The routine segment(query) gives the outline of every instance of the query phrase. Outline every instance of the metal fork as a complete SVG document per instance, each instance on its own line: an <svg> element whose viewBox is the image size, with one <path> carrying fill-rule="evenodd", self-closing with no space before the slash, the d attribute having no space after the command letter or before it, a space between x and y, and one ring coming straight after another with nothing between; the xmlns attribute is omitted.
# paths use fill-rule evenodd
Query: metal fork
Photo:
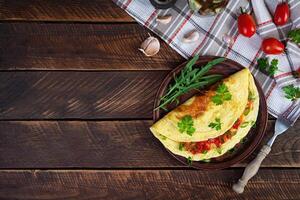
<svg viewBox="0 0 300 200"><path fill-rule="evenodd" d="M232 188L235 192L239 193L243 193L244 189L244 188L250 179L254 176L255 176L259 169L262 162L269 153L274 142L277 137L278 136L285 132L291 125L292 127L292 122L289 121L282 117L280 117L276 120L275 127L275 132L273 136L268 142L267 144L263 146L259 153L254 160L251 161L246 167L242 176L238 181L238 182L234 184Z"/></svg>

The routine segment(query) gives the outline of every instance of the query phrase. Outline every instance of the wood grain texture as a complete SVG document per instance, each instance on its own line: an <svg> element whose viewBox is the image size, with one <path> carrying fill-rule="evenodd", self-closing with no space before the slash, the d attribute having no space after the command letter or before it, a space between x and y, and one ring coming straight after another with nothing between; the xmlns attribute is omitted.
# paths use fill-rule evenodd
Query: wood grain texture
<svg viewBox="0 0 300 200"><path fill-rule="evenodd" d="M87 199L91 200L108 199L112 200L117 199L139 200L146 199L156 200L157 199L208 199L212 200L227 199L266 199L270 200L293 199L300 199L300 169L278 170L262 169L254 179L250 181L243 195L238 195L231 190L231 185L242 173L242 169L233 169L228 170L210 172L191 170L177 170L173 171L167 170L124 170L116 171L112 170L104 171L100 170L78 171L56 171L52 170L48 171L32 170L14 171L0 171L0 199L10 200L17 199L42 199L46 200L55 199L67 200L72 199Z"/></svg>
<svg viewBox="0 0 300 200"><path fill-rule="evenodd" d="M159 53L152 57L147 57L141 53L138 49L140 45L148 36L148 30L137 24L67 24L37 23L0 23L0 70L98 70L167 70L172 69L185 60L180 56L165 43L161 40L161 49Z"/></svg>
<svg viewBox="0 0 300 200"><path fill-rule="evenodd" d="M4 20L7 21L11 20L32 21L59 21L100 22L130 22L134 21L128 14L112 2L112 0L87 0L89 1L81 0L50 0L52 1L46 0L0 0L0 20Z"/></svg>
<svg viewBox="0 0 300 200"><path fill-rule="evenodd" d="M4 168L8 169L15 168L118 168L168 168L166 167L179 168L185 166L173 158L163 147L158 140L153 137L149 130L152 121L92 121L88 122L84 121L10 121L2 121L0 124L0 168ZM263 167L300 167L300 121L283 136L280 136L274 145L272 151L263 163ZM274 126L274 121L270 121L267 136L262 144L270 137ZM237 167L244 166L255 154L244 163L234 166Z"/></svg>
<svg viewBox="0 0 300 200"><path fill-rule="evenodd" d="M0 72L0 119L77 119L119 119L152 118L152 113L154 97L162 79L166 75L167 71L145 71L141 72L137 71L109 72L90 72L62 71L58 72L32 71L26 72Z"/></svg>
<svg viewBox="0 0 300 200"><path fill-rule="evenodd" d="M8 72L0 72L0 120L15 119L135 119L139 118L146 119L152 119L153 105L155 99L155 95L162 80L169 71L125 71L121 72L113 71L98 72L66 71L26 71Z"/></svg>

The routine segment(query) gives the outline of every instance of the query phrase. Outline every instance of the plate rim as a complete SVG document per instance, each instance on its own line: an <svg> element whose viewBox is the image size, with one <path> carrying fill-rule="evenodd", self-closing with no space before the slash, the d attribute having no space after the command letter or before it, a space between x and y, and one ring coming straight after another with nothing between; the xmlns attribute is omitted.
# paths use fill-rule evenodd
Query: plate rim
<svg viewBox="0 0 300 200"><path fill-rule="evenodd" d="M257 148L260 144L266 132L268 120L268 112L267 107L266 98L260 85L254 76L252 75L255 81L256 86L259 94L260 100L259 112L262 112L262 117L264 117L262 126L259 130L260 134L254 137L254 138L243 153L237 155L226 161L218 163L207 163L199 161L193 161L192 164L188 164L186 158L175 154L161 144L163 148L167 150L175 159L184 164L192 167L196 169L209 170L218 170L227 168L235 164L239 163L250 156ZM155 109L159 104L161 95L163 94L170 81L170 75L172 76L174 74L179 73L186 64L188 60L181 64L176 67L167 74L161 83L156 93L155 98L153 109L153 123L160 119L159 114L160 116L160 111ZM199 58L196 63L196 64L204 60L207 62L214 59L222 57L216 56L199 56ZM225 63L229 64L233 64L237 66L240 70L246 68L237 62L227 58L221 63L227 62Z"/></svg>

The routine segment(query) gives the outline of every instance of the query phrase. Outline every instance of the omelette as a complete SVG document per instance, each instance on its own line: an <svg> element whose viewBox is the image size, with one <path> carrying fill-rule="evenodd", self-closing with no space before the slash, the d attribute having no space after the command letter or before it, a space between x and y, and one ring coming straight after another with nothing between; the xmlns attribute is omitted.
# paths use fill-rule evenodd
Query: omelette
<svg viewBox="0 0 300 200"><path fill-rule="evenodd" d="M258 114L259 104L259 95L253 77L248 69L243 69L214 85L207 91L191 98L170 112L149 128L157 139L168 149L173 153L190 159L196 161L205 160L223 155L231 149L245 137L255 122ZM224 96L226 94L231 98L224 99L221 103L217 101L220 90L220 85Z"/></svg>

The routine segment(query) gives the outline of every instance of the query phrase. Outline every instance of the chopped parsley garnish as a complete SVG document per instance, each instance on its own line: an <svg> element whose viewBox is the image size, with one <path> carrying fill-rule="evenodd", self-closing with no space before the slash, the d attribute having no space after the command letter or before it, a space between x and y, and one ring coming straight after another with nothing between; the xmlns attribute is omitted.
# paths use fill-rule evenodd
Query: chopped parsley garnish
<svg viewBox="0 0 300 200"><path fill-rule="evenodd" d="M250 122L243 122L240 127L243 128L247 127L248 126Z"/></svg>
<svg viewBox="0 0 300 200"><path fill-rule="evenodd" d="M257 124L256 123L255 121L249 121L245 122L241 124L241 128L244 128L248 126L249 124L252 128L253 127Z"/></svg>
<svg viewBox="0 0 300 200"><path fill-rule="evenodd" d="M245 109L243 114L246 116L250 113L251 109L249 108L247 108Z"/></svg>
<svg viewBox="0 0 300 200"><path fill-rule="evenodd" d="M258 58L257 64L258 62L258 66L261 71L266 71L270 76L274 76L275 74L278 70L278 59L272 59L270 63L269 62L268 58L260 58L259 60Z"/></svg>
<svg viewBox="0 0 300 200"><path fill-rule="evenodd" d="M260 70L265 70L268 66L269 65L268 58L260 58L259 60L258 58L257 64L258 62L258 66Z"/></svg>
<svg viewBox="0 0 300 200"><path fill-rule="evenodd" d="M227 86L223 83L219 85L216 90L216 94L212 97L212 101L217 105L219 105L223 104L224 101L228 101L231 100L232 96L229 91Z"/></svg>
<svg viewBox="0 0 300 200"><path fill-rule="evenodd" d="M253 92L250 91L248 96L248 100L252 101L255 100L255 96L254 96Z"/></svg>
<svg viewBox="0 0 300 200"><path fill-rule="evenodd" d="M278 59L272 59L271 63L268 70L269 75L274 76L275 74L278 70Z"/></svg>
<svg viewBox="0 0 300 200"><path fill-rule="evenodd" d="M194 125L192 117L189 115L187 115L183 117L177 125L179 129L180 132L182 133L186 132L188 135L192 136L196 129L192 126Z"/></svg>
<svg viewBox="0 0 300 200"><path fill-rule="evenodd" d="M299 44L300 42L300 29L294 29L296 30L292 30L288 33L288 37L291 41L297 43L295 44Z"/></svg>
<svg viewBox="0 0 300 200"><path fill-rule="evenodd" d="M179 150L182 151L184 147L184 145L185 144L181 143L179 145Z"/></svg>
<svg viewBox="0 0 300 200"><path fill-rule="evenodd" d="M246 143L247 139L247 138L244 137L241 141L242 144Z"/></svg>
<svg viewBox="0 0 300 200"><path fill-rule="evenodd" d="M209 127L214 129L217 130L221 130L221 123L220 118L216 118L215 121L216 122L211 122L209 125Z"/></svg>
<svg viewBox="0 0 300 200"><path fill-rule="evenodd" d="M161 135L160 136L162 140L166 140L168 138L166 137L167 136Z"/></svg>
<svg viewBox="0 0 300 200"><path fill-rule="evenodd" d="M205 150L201 153L203 154L207 154L208 152L208 150Z"/></svg>
<svg viewBox="0 0 300 200"><path fill-rule="evenodd" d="M236 149L234 146L233 148L228 151L230 153L234 153Z"/></svg>
<svg viewBox="0 0 300 200"><path fill-rule="evenodd" d="M188 165L190 165L191 167L192 163L192 158L189 156L187 160Z"/></svg>
<svg viewBox="0 0 300 200"><path fill-rule="evenodd" d="M251 121L251 127L256 128L256 121Z"/></svg>
<svg viewBox="0 0 300 200"><path fill-rule="evenodd" d="M296 99L300 98L300 88L298 87L293 86L295 85L289 85L287 86L286 86L282 88L285 94L285 96L286 98L291 100L292 101L296 100Z"/></svg>
<svg viewBox="0 0 300 200"><path fill-rule="evenodd" d="M222 153L222 149L220 148L216 148L216 150L220 155Z"/></svg>

